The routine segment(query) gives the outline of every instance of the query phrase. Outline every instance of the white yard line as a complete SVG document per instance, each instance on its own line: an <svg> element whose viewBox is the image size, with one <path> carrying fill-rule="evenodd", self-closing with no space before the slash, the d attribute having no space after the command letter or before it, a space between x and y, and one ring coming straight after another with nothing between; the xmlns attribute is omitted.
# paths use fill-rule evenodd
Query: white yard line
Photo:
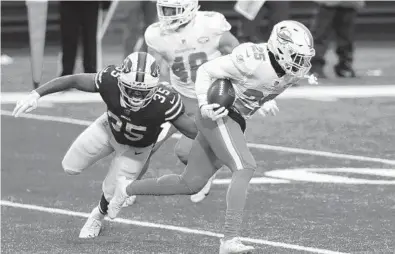
<svg viewBox="0 0 395 254"><path fill-rule="evenodd" d="M395 165L395 160L393 160L378 158L346 154L336 153L321 151L296 148L277 146L262 144L252 143L248 143L248 147L263 150L268 150L284 152L317 156L332 158L344 159L358 161L372 162L384 164L389 165ZM39 120L57 122L73 124L78 125L87 126L92 123L91 121L81 120L70 118L45 115L31 114L21 114L19 118L25 118ZM9 111L1 110L1 114L7 116L11 116L13 112ZM175 134L172 138L180 138L181 134Z"/></svg>
<svg viewBox="0 0 395 254"><path fill-rule="evenodd" d="M288 89L285 92L278 96L278 99L308 99L323 100L327 99L334 100L337 98L359 98L382 97L395 97L395 85L364 85L358 86L354 85L344 86L305 86ZM54 103L78 103L101 102L103 101L98 93L89 93L77 91L70 91L49 95L48 95L40 99L40 101L46 101ZM1 92L1 104L12 104L29 93L27 92Z"/></svg>
<svg viewBox="0 0 395 254"><path fill-rule="evenodd" d="M223 235L218 233L208 231L170 225L154 223L150 222L139 221L127 219L118 218L113 221L118 223L132 225L142 227L154 228L166 230L175 231L188 234L192 234L208 236L213 237L223 237ZM69 216L77 217L88 218L89 213L78 212L67 210L26 204L10 202L11 201L1 200L0 202L1 206L5 206L24 209L43 212L54 214L59 214ZM260 245L265 245L282 248L289 249L304 251L313 253L330 254L345 254L344 252L340 252L323 249L316 248L284 243L280 242L275 242L261 239L247 238L240 238L244 241ZM107 220L112 221L110 220L106 218Z"/></svg>

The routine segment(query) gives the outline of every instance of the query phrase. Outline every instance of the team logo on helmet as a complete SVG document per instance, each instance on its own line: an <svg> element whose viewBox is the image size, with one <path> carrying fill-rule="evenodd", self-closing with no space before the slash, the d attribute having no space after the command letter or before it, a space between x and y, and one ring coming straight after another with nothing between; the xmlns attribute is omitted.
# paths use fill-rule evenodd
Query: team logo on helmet
<svg viewBox="0 0 395 254"><path fill-rule="evenodd" d="M123 61L122 68L122 72L125 73L130 73L132 69L132 62L130 58L128 57Z"/></svg>
<svg viewBox="0 0 395 254"><path fill-rule="evenodd" d="M159 64L158 66L156 62L156 61L152 63L150 69L151 67L151 76L156 78L157 77L159 76L160 72Z"/></svg>
<svg viewBox="0 0 395 254"><path fill-rule="evenodd" d="M283 26L278 33L278 36L280 40L278 41L283 44L289 43L293 43L292 37L291 36L291 32L285 28Z"/></svg>

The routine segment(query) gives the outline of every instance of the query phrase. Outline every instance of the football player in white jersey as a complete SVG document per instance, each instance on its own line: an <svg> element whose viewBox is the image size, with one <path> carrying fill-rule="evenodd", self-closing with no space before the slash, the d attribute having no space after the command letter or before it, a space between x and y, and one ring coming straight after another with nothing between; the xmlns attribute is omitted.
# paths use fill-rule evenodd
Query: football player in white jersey
<svg viewBox="0 0 395 254"><path fill-rule="evenodd" d="M224 237L220 242L220 253L245 253L253 250L253 246L246 246L238 238L240 231L247 195L247 188L257 166L256 162L249 149L243 132L246 127L246 120L262 107L263 111L268 113L278 110L273 99L293 84L306 77L311 67L310 60L315 54L311 32L302 24L295 21L287 20L276 24L267 43L260 45L249 43L242 44L235 48L231 54L214 59L202 65L198 70L196 84L196 91L199 102L200 109L196 115L195 121L199 132L193 143L187 166L181 175L166 175L156 179L129 181L121 177L115 191L114 198L110 201L108 213L110 218L115 218L119 212L125 199L132 195L190 195L200 190L218 169L217 163L218 159L232 170L232 180L229 186L226 199L227 207L225 218ZM207 104L207 92L214 79L229 79L232 83L235 90L236 99L234 105L228 109L222 107L218 109L219 104Z"/></svg>
<svg viewBox="0 0 395 254"><path fill-rule="evenodd" d="M196 72L200 65L219 56L229 54L239 43L237 39L230 33L231 26L222 14L215 12L199 11L198 0L157 0L157 9L159 22L153 24L148 27L145 33L145 40L148 46L148 52L161 62L161 80L169 79L172 88L178 92L181 96L185 106L186 112L189 116L194 116L198 108L198 104L195 91ZM180 160L185 164L193 141L183 135L176 146L175 151ZM214 175L203 189L195 195L191 196L192 202L199 202L205 198L209 191ZM173 126L171 129L166 129L162 135L165 137L158 142L153 150L158 149L166 139L177 131Z"/></svg>

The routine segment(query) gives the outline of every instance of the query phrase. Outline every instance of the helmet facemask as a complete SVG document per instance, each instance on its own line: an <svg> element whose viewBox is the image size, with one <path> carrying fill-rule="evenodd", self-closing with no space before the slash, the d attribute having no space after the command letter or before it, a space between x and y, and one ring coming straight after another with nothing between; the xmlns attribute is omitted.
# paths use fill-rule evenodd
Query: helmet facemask
<svg viewBox="0 0 395 254"><path fill-rule="evenodd" d="M307 56L296 52L292 53L292 49L289 49L289 54L287 55L283 54L283 57L279 58L278 62L285 72L293 75L297 77L302 78L310 71L311 67L311 61L312 55ZM278 53L282 54L280 48Z"/></svg>
<svg viewBox="0 0 395 254"><path fill-rule="evenodd" d="M117 82L121 92L123 103L124 101L125 105L134 111L137 111L145 107L150 103L158 88L157 86L150 88L147 87L147 84L140 82L132 82L135 84L129 84L125 83L120 80Z"/></svg>
<svg viewBox="0 0 395 254"><path fill-rule="evenodd" d="M180 26L188 23L195 17L197 12L199 8L197 0L164 1L158 0L157 3L157 12L160 23L162 29L167 30L177 30Z"/></svg>
<svg viewBox="0 0 395 254"><path fill-rule="evenodd" d="M120 73L118 77L118 84L121 94L121 98L124 104L133 111L137 111L147 106L152 100L158 88L159 76L159 67L152 56L144 52L137 52L131 54L125 59L121 68L120 69Z"/></svg>

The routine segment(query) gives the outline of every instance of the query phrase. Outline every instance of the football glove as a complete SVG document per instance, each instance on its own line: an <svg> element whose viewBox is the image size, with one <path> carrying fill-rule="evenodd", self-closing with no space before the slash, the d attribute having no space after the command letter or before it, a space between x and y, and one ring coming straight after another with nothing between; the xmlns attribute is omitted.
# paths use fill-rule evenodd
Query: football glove
<svg viewBox="0 0 395 254"><path fill-rule="evenodd" d="M21 113L28 112L29 112L37 108L39 97L40 99L40 95L35 91L32 91L28 96L27 94L26 98L19 100L16 105L12 113L14 117L18 117Z"/></svg>
<svg viewBox="0 0 395 254"><path fill-rule="evenodd" d="M229 112L228 111L225 107L220 107L220 105L216 103L212 103L214 104L206 104L201 106L200 108L202 116L202 117L207 118L209 118L213 121L215 121L221 118L226 116Z"/></svg>
<svg viewBox="0 0 395 254"><path fill-rule="evenodd" d="M275 100L271 100L264 103L260 110L261 115L266 116L270 114L270 115L275 116L278 111L279 113L279 107L278 109L277 104Z"/></svg>

